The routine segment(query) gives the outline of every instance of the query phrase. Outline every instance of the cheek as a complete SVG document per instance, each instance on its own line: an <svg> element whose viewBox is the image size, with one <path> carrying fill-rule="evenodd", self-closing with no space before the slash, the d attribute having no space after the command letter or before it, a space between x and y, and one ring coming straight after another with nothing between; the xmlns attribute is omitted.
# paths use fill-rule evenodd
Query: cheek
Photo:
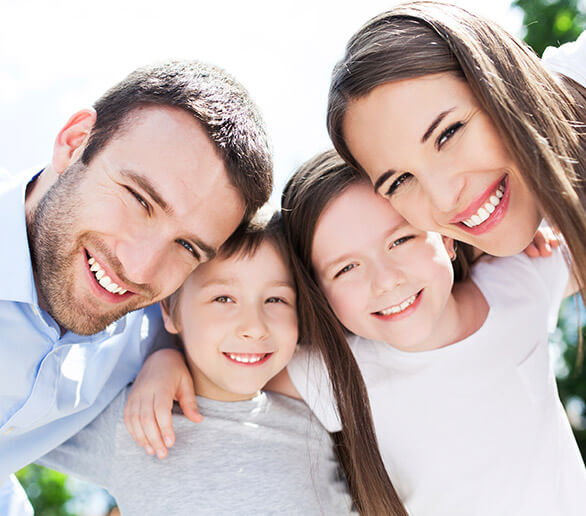
<svg viewBox="0 0 586 516"><path fill-rule="evenodd" d="M341 282L333 287L331 286L323 289L325 295L334 313L340 322L350 330L355 326L354 322L357 316L360 312L359 307L360 303L359 299L363 299L358 285L348 283L343 285Z"/></svg>

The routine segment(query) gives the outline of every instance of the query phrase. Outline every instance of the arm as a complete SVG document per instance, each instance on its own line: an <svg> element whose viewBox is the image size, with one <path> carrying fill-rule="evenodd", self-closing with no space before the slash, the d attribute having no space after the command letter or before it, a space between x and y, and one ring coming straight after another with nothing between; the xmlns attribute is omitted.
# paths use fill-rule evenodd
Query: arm
<svg viewBox="0 0 586 516"><path fill-rule="evenodd" d="M160 349L149 356L138 375L130 392L124 413L124 420L129 433L139 446L143 447L149 455L156 453L157 457L161 459L167 456L167 447L173 446L175 437L173 429L171 413L174 399L178 401L186 417L195 423L200 422L202 418L198 411L192 377L185 363L183 354L175 349Z"/></svg>

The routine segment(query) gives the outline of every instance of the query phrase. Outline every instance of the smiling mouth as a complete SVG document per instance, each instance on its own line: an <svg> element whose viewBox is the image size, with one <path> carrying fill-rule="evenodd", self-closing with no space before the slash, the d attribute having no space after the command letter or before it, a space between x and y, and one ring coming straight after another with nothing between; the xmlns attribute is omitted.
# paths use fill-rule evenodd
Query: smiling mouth
<svg viewBox="0 0 586 516"><path fill-rule="evenodd" d="M376 315L383 316L395 315L399 314L403 312L412 306L419 297L423 290L421 290L397 305L393 305L382 310L373 313Z"/></svg>
<svg viewBox="0 0 586 516"><path fill-rule="evenodd" d="M485 203L480 207L476 213L469 218L461 221L465 225L470 228L476 227L484 223L490 217L502 200L505 192L506 184L506 178L504 178L498 185L494 192L490 195Z"/></svg>
<svg viewBox="0 0 586 516"><path fill-rule="evenodd" d="M86 257L90 272L92 273L96 280L96 283L102 287L103 289L112 294L116 294L122 296L127 293L127 289L120 287L119 285L112 281L110 277L106 275L104 270L94 257L93 257L86 251Z"/></svg>
<svg viewBox="0 0 586 516"><path fill-rule="evenodd" d="M259 365L267 361L273 353L241 353L223 352L223 355L231 361L241 365L251 366L249 365Z"/></svg>

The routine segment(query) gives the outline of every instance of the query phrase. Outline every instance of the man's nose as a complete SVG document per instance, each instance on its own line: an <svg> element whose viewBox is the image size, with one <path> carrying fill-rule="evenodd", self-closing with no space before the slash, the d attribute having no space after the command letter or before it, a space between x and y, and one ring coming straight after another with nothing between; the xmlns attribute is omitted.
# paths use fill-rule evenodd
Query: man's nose
<svg viewBox="0 0 586 516"><path fill-rule="evenodd" d="M123 268L124 277L135 284L151 288L157 284L156 278L164 272L167 252L167 245L159 238L137 238L135 239L125 239L118 242L116 249L116 255Z"/></svg>

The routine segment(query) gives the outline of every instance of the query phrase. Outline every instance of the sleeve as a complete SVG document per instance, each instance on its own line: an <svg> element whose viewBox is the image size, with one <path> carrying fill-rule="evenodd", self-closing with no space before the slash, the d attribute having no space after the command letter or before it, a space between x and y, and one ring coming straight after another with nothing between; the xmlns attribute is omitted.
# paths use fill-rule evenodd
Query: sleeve
<svg viewBox="0 0 586 516"><path fill-rule="evenodd" d="M555 328L557 324L559 310L569 279L569 270L566 258L567 251L562 245L554 249L550 257L528 258L529 262L535 268L545 287L546 293L549 297L548 326L548 331L552 332Z"/></svg>
<svg viewBox="0 0 586 516"><path fill-rule="evenodd" d="M287 366L287 370L292 382L303 399L328 432L334 432L341 431L342 427L338 413L334 395L326 366L321 355L317 352L313 352L301 346Z"/></svg>
<svg viewBox="0 0 586 516"><path fill-rule="evenodd" d="M98 484L106 488L116 483L113 476L116 446L115 442L118 424L123 424L123 412L127 396L128 389L124 389L105 410L88 425L62 444L36 461L38 464L73 475L87 481Z"/></svg>
<svg viewBox="0 0 586 516"><path fill-rule="evenodd" d="M549 47L545 49L542 59L544 66L551 72L562 74L574 80L586 88L586 32L583 32L575 42L567 43L559 47Z"/></svg>

